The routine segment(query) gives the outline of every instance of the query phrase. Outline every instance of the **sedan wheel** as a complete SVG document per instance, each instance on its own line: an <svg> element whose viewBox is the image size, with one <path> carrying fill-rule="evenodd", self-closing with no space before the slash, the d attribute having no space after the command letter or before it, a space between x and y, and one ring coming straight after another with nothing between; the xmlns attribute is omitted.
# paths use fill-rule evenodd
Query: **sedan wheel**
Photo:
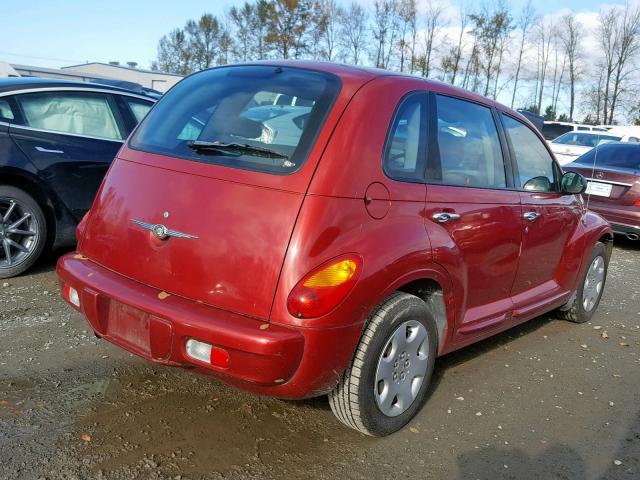
<svg viewBox="0 0 640 480"><path fill-rule="evenodd" d="M31 266L37 259L43 250L46 237L46 225L42 211L34 199L21 190L11 187L0 186L0 278L8 278L19 274Z"/></svg>

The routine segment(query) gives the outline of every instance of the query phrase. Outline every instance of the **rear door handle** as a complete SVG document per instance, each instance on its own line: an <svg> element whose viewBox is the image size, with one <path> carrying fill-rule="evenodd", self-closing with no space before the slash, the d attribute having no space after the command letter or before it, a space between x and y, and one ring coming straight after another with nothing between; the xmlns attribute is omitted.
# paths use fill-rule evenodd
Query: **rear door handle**
<svg viewBox="0 0 640 480"><path fill-rule="evenodd" d="M533 211L530 211L523 214L524 219L530 222L532 222L536 220L541 214L537 212Z"/></svg>
<svg viewBox="0 0 640 480"><path fill-rule="evenodd" d="M56 149L48 149L40 146L36 146L35 149L40 152L45 153L51 153L60 154L64 154L64 151Z"/></svg>
<svg viewBox="0 0 640 480"><path fill-rule="evenodd" d="M440 223L446 223L450 221L451 220L456 220L460 219L460 215L455 213L443 212L437 212L432 215L432 218L435 222Z"/></svg>

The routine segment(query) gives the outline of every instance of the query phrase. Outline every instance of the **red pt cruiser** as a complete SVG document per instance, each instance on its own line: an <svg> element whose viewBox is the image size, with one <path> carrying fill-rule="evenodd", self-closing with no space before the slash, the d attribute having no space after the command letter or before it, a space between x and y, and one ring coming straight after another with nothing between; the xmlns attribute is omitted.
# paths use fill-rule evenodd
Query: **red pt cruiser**
<svg viewBox="0 0 640 480"><path fill-rule="evenodd" d="M117 156L90 211L78 228L78 252L61 257L57 269L65 300L85 315L96 335L155 363L193 368L255 392L292 399L328 394L333 412L347 425L370 435L386 435L401 428L423 407L436 358L550 311L579 323L591 318L603 292L613 233L607 221L585 209L580 195L587 183L578 173L563 173L538 132L521 115L483 97L443 84L384 71L310 62L278 62L221 67L197 73L180 82L158 102Z"/></svg>

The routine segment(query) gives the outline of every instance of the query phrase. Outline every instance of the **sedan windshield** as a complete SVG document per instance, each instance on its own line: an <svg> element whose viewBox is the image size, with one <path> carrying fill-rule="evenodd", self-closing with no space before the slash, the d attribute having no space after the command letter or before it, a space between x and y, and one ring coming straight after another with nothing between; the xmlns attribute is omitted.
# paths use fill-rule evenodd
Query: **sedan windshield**
<svg viewBox="0 0 640 480"><path fill-rule="evenodd" d="M553 140L552 143L556 144L592 147L606 143L620 141L622 137L611 135L588 134L577 132L568 132Z"/></svg>
<svg viewBox="0 0 640 480"><path fill-rule="evenodd" d="M201 72L186 78L169 91L157 104L142 123L130 141L131 148L199 162L217 164L236 168L280 174L287 174L297 170L305 161L339 91L339 79L333 75L294 68L261 65L217 68Z"/></svg>

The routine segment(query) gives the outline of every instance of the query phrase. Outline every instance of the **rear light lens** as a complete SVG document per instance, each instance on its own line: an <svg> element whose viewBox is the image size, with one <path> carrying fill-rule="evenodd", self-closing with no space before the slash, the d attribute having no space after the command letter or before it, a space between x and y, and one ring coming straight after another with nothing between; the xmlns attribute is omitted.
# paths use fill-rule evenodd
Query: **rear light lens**
<svg viewBox="0 0 640 480"><path fill-rule="evenodd" d="M311 272L296 285L289 295L287 302L288 311L292 315L299 318L315 318L326 314L338 305L346 296L355 284L359 276L363 261L357 256L346 256L327 262Z"/></svg>
<svg viewBox="0 0 640 480"><path fill-rule="evenodd" d="M640 198L639 198L635 201L634 205L640 207Z"/></svg>
<svg viewBox="0 0 640 480"><path fill-rule="evenodd" d="M63 288L63 295L66 300L75 307L80 308L80 299L78 291L74 288L70 286L65 284Z"/></svg>
<svg viewBox="0 0 640 480"><path fill-rule="evenodd" d="M187 355L193 359L218 367L225 368L229 368L230 356L228 351L210 344L193 339L188 339L185 345Z"/></svg>

